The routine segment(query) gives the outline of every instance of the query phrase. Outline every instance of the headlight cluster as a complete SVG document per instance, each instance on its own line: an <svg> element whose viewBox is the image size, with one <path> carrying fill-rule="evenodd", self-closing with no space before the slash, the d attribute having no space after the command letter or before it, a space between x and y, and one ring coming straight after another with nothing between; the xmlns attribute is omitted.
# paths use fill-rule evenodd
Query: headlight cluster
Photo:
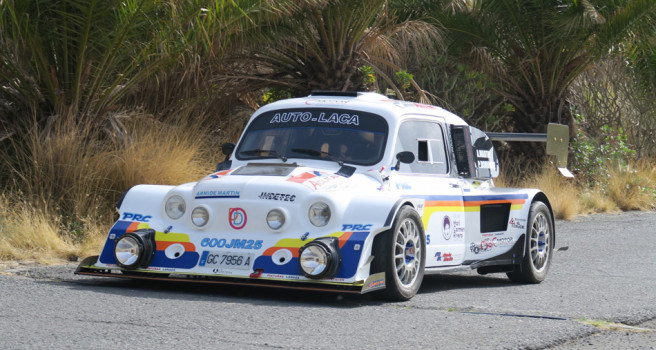
<svg viewBox="0 0 656 350"><path fill-rule="evenodd" d="M128 233L127 233L115 240L114 255L117 265L123 268L130 269L135 269L141 267L148 267L154 257L155 251L155 230L151 229L143 229Z"/></svg>
<svg viewBox="0 0 656 350"><path fill-rule="evenodd" d="M308 213L309 220L315 227L324 227L329 223L331 216L331 210L329 205L324 202L315 202L310 207ZM173 195L166 200L165 207L166 216L174 220L180 219L186 213L186 203L183 197L179 195ZM280 209L274 209L269 211L266 217L267 225L273 230L278 230L283 227L286 221L286 216L284 211ZM194 225L198 227L204 227L208 222L210 218L210 214L207 208L203 206L198 206L191 211L191 220Z"/></svg>
<svg viewBox="0 0 656 350"><path fill-rule="evenodd" d="M318 279L332 278L336 275L340 267L342 258L339 246L339 240L335 237L324 237L313 241L300 248L299 253L299 265L301 273L307 278Z"/></svg>
<svg viewBox="0 0 656 350"><path fill-rule="evenodd" d="M183 197L179 195L174 195L169 197L165 204L165 211L168 217L172 219L176 220L180 218L185 214L186 210L186 203ZM210 215L208 209L202 206L200 206L193 209L191 213L191 220L194 225L198 227L202 227L206 225L209 220Z"/></svg>

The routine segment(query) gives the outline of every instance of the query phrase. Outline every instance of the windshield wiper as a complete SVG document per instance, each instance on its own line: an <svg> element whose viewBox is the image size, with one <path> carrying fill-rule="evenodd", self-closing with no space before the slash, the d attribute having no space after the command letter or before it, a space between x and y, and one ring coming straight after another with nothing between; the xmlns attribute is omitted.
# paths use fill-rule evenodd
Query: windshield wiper
<svg viewBox="0 0 656 350"><path fill-rule="evenodd" d="M313 149L308 149L292 148L291 151L297 153L306 154L311 156L320 157L324 157L336 162L341 166L344 164L343 160L342 160L335 156L327 152L315 150Z"/></svg>
<svg viewBox="0 0 656 350"><path fill-rule="evenodd" d="M256 154L266 152L269 156L273 156L278 158L285 162L287 161L287 157L283 155L280 154L274 150L255 149L251 149L251 150L240 151L239 154L242 155L258 155Z"/></svg>

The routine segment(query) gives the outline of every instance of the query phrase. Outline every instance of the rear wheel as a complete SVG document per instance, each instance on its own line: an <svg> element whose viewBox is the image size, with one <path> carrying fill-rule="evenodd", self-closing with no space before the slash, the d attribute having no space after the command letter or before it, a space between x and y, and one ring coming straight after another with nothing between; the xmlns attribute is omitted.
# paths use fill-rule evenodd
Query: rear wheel
<svg viewBox="0 0 656 350"><path fill-rule="evenodd" d="M527 238L524 257L521 266L520 271L515 271L507 273L508 277L514 282L527 283L540 283L545 279L551 263L553 251L554 239L554 225L550 210L543 202L537 201L532 203L529 213L529 217L527 231Z"/></svg>
<svg viewBox="0 0 656 350"><path fill-rule="evenodd" d="M419 214L412 207L404 206L399 210L392 229L385 232L376 237L373 250L374 259L372 263L372 273L385 272L386 289L380 291L378 295L385 299L390 300L403 301L411 299L417 292L423 279L425 262L425 235Z"/></svg>

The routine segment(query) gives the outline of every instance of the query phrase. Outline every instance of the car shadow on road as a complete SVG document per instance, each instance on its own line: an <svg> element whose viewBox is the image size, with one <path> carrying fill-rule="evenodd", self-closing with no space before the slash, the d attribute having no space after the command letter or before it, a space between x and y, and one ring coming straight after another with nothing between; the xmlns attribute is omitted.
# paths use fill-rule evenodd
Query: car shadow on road
<svg viewBox="0 0 656 350"><path fill-rule="evenodd" d="M481 289L510 287L515 284L510 281L504 274L498 274L482 275L470 273L458 273L456 274L442 274L425 276L419 291L420 294L431 293L437 293L451 290L474 289Z"/></svg>
<svg viewBox="0 0 656 350"><path fill-rule="evenodd" d="M326 292L251 286L216 285L167 281L155 281L135 280L120 278L107 278L85 277L63 281L68 288L97 293L129 296L133 298L155 298L171 300L200 300L237 303L245 303L257 305L296 306L303 304L311 305L315 307L348 308L385 304L390 302L381 300L374 294L367 294L363 295L337 292ZM452 290L487 288L508 287L512 285L504 275L485 275L446 274L425 276L419 294L437 293ZM42 281L46 283L59 283L61 282Z"/></svg>

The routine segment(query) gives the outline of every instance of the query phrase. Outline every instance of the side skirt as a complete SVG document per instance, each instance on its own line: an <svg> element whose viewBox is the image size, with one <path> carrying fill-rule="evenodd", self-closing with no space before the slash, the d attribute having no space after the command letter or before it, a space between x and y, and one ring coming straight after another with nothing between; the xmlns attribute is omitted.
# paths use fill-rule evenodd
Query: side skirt
<svg viewBox="0 0 656 350"><path fill-rule="evenodd" d="M425 268L425 274L428 275L464 271L476 269L478 273L483 274L503 272L511 272L520 268L522 260L524 256L525 242L525 235L523 233L517 241L509 251L498 256L483 260L470 260L466 261L461 265L434 267L436 268Z"/></svg>

